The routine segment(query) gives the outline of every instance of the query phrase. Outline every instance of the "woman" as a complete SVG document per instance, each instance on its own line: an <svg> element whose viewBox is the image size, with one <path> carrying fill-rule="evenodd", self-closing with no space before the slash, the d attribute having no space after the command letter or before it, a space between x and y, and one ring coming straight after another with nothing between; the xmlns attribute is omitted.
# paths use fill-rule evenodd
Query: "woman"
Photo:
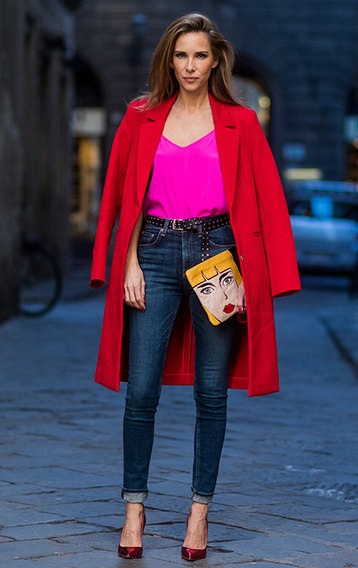
<svg viewBox="0 0 358 568"><path fill-rule="evenodd" d="M126 517L118 550L120 557L133 558L142 556L142 537L145 523L144 506L154 430L154 419L162 384L193 384L197 413L192 487L193 497L181 556L187 560L203 559L206 555L208 506L214 494L226 423L227 387L247 389L250 396L278 391L277 361L272 297L296 292L300 287L293 241L285 200L274 161L254 111L239 105L229 89L234 56L232 48L206 16L191 14L178 19L166 29L154 54L149 78L150 92L147 97L133 102L125 115L114 140L102 201L94 249L91 285L97 288L105 283L106 255L116 216L120 213L106 303L96 375L96 382L118 391L120 379L128 380L123 434L124 456L123 498L126 502ZM241 313L247 309L248 325L238 325L235 316L217 326L211 324L195 293L190 287L184 272L205 258L213 256L227 249L235 252L244 282L238 287L237 304Z"/></svg>

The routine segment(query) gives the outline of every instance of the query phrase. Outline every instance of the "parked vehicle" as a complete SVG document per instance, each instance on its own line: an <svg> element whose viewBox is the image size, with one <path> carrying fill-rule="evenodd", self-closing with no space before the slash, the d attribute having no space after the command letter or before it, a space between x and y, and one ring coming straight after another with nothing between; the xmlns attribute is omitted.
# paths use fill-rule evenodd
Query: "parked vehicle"
<svg viewBox="0 0 358 568"><path fill-rule="evenodd" d="M353 275L358 269L358 188L356 184L339 182L314 181L297 184L290 196L289 210L296 246L298 262L301 271L339 273Z"/></svg>

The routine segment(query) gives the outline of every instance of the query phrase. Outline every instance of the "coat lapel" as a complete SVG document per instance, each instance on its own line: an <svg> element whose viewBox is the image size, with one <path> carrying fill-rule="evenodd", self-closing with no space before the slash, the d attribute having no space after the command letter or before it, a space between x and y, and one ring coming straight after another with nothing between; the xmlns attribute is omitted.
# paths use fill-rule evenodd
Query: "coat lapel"
<svg viewBox="0 0 358 568"><path fill-rule="evenodd" d="M229 209L232 206L235 194L236 187L237 171L239 152L239 131L235 122L230 112L230 106L221 103L210 94L210 102L212 110L219 156L225 191Z"/></svg>

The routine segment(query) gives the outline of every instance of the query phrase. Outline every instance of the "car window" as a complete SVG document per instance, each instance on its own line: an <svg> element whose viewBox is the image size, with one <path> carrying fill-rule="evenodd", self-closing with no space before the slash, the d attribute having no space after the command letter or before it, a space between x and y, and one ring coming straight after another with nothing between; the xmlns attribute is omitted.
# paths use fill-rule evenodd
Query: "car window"
<svg viewBox="0 0 358 568"><path fill-rule="evenodd" d="M354 220L358 222L358 203L357 205L348 203L335 203L335 217L343 217L349 219Z"/></svg>
<svg viewBox="0 0 358 568"><path fill-rule="evenodd" d="M332 218L341 219L349 219L358 222L358 205L347 202L342 202L329 196L314 196L310 199L301 199L293 202L290 208L290 215L320 218L324 218L328 219Z"/></svg>
<svg viewBox="0 0 358 568"><path fill-rule="evenodd" d="M312 214L310 200L301 200L293 203L291 207L290 213L293 215L302 216L312 216Z"/></svg>

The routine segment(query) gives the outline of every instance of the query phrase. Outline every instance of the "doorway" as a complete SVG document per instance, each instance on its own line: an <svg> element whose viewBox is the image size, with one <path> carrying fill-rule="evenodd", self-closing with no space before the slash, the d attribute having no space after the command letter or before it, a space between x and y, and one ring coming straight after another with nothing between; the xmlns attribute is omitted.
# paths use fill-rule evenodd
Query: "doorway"
<svg viewBox="0 0 358 568"><path fill-rule="evenodd" d="M101 193L103 166L103 145L106 128L106 114L102 104L103 98L99 80L92 68L85 60L78 56L75 63L75 106L72 119L73 147L73 165L72 204L70 216L70 224L72 237L76 242L87 241L92 242L95 232Z"/></svg>
<svg viewBox="0 0 358 568"><path fill-rule="evenodd" d="M347 168L347 181L358 183L358 77L348 96L347 109L345 123L346 158Z"/></svg>

